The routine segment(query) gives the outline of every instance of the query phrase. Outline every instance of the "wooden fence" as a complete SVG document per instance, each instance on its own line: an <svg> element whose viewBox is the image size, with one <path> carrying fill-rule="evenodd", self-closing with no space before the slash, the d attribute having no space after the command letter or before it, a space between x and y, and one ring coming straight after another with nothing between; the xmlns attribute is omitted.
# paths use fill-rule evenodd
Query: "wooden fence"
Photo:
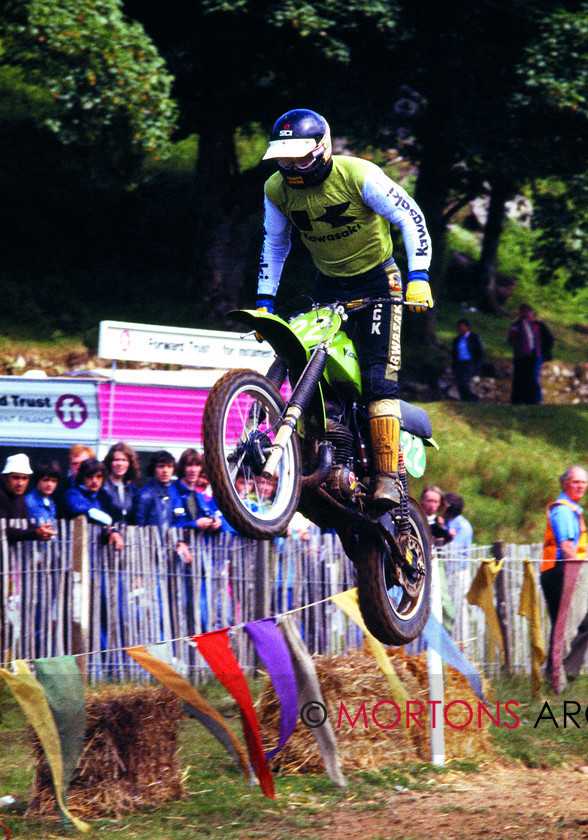
<svg viewBox="0 0 588 840"><path fill-rule="evenodd" d="M231 626L234 651L245 670L255 667L255 657L247 635L238 628L249 621L291 611L311 653L334 655L362 645L362 634L328 598L354 585L354 570L335 535L314 533L308 542L287 538L264 544L227 534L209 537L189 531L185 535L194 559L185 565L172 550L162 546L157 528L128 526L124 531L125 548L118 552L100 544L100 529L80 518L71 523L59 522L59 535L48 543L26 542L10 546L0 531L0 660L31 659L72 653L79 655L90 682L149 680L147 673L124 653L125 645L158 645L156 653L198 683L211 674L189 638L206 631ZM473 546L465 558L444 549L441 557L451 601L457 606L453 634L470 660L492 678L501 668L489 641L482 610L466 603L464 597L481 561L492 556L492 546ZM541 546L505 545L502 581L498 602L505 627L507 664L513 674L530 672L530 649L527 622L517 614L525 558L532 558L537 567ZM409 652L420 649L418 641L407 648Z"/></svg>

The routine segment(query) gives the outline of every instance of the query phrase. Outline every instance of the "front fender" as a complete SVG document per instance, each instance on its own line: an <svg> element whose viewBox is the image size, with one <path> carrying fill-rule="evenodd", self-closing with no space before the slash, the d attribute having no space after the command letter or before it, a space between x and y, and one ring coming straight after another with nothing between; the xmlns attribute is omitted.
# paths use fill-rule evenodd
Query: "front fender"
<svg viewBox="0 0 588 840"><path fill-rule="evenodd" d="M259 310L238 310L229 313L232 318L242 322L262 335L272 347L278 356L286 361L288 368L290 382L293 388L302 375L308 360L308 351L290 327L288 323L278 316ZM304 425L299 424L298 433L304 436L306 431L311 434L319 434L324 431L325 421L324 401L320 382L305 412L305 421Z"/></svg>
<svg viewBox="0 0 588 840"><path fill-rule="evenodd" d="M259 310L237 310L229 313L231 317L243 323L263 336L273 348L278 356L285 359L294 378L298 379L307 363L307 353L302 343L291 329L287 322L278 316Z"/></svg>

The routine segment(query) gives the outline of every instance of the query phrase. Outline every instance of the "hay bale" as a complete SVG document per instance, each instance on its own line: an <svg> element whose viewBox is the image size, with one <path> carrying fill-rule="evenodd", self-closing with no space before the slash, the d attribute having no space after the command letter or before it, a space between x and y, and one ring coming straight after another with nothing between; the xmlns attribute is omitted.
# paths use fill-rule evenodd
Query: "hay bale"
<svg viewBox="0 0 588 840"><path fill-rule="evenodd" d="M390 687L370 651L362 650L329 658L317 656L314 661L328 715L335 732L341 764L344 770L370 769L420 760L430 761L430 733L426 655L407 656L402 648L388 648L388 654L410 701L421 701L424 710L419 717L423 729L413 721L408 730L399 724L391 729L380 728L372 719L371 711L378 702L390 700ZM276 755L271 764L273 770L287 773L324 772L325 767L312 731L299 721L292 736L281 752ZM483 719L480 730L473 724L463 729L454 729L445 725L446 754L448 758L479 757L492 751L487 720ZM262 741L266 750L277 745L281 710L279 701L269 679L257 703ZM459 699L477 710L477 699L464 676L447 665L445 669L445 705ZM455 726L466 722L468 712L465 706L457 705L451 709L450 720ZM342 701L352 721L365 702L367 728L361 716L353 727L343 713L338 727ZM377 715L380 725L391 725L394 721L391 708L382 705ZM406 708L400 707L404 717Z"/></svg>
<svg viewBox="0 0 588 840"><path fill-rule="evenodd" d="M489 732L490 722L488 716L482 715L478 729L478 698L472 690L465 676L451 666L444 665L444 707L453 704L448 712L449 724L444 725L445 753L447 759L476 759L493 753L492 741ZM426 653L411 656L407 656L403 648L389 648L388 653L397 672L403 681L401 666L407 670L419 686L419 697L415 696L407 689L410 699L420 699L425 708L419 719L423 724L422 729L415 725L410 726L410 736L420 759L427 761L431 758L430 741L430 720L429 707L426 703L429 683L427 667ZM483 686L486 696L490 695L487 681L483 680ZM473 720L468 724L470 714L468 707L473 711Z"/></svg>
<svg viewBox="0 0 588 840"><path fill-rule="evenodd" d="M85 819L107 816L118 817L142 807L161 803L181 796L185 792L178 760L177 723L183 712L181 704L172 692L163 688L109 688L86 694L87 726L83 749L67 795L68 808L76 816ZM50 771L38 739L34 737L33 748L36 759L36 773L33 785L33 795L26 813L32 816L48 816L57 814Z"/></svg>

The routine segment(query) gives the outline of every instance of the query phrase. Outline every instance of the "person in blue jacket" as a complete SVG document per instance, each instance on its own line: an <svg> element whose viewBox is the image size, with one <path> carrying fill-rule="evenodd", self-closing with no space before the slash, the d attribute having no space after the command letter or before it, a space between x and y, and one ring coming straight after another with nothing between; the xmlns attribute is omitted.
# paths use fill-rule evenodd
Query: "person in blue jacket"
<svg viewBox="0 0 588 840"><path fill-rule="evenodd" d="M133 524L134 504L137 491L137 485L140 479L140 471L137 453L130 446L123 441L119 441L110 448L104 459L104 463L106 470L106 475L104 483L104 489L110 496L116 510L115 521Z"/></svg>
<svg viewBox="0 0 588 840"><path fill-rule="evenodd" d="M189 526L204 532L215 532L222 528L223 519L213 498L204 494L199 489L199 479L203 472L203 457L193 448L188 448L181 455L177 465L177 480L175 485L181 495L189 522Z"/></svg>
<svg viewBox="0 0 588 840"><path fill-rule="evenodd" d="M146 471L149 479L136 496L134 521L137 526L152 525L158 527L163 543L167 544L169 529L173 527L178 528L189 527L191 523L181 495L173 479L176 466L175 458L168 451L160 450L152 456ZM179 540L174 548L186 564L193 560L187 544L183 540Z"/></svg>
<svg viewBox="0 0 588 840"><path fill-rule="evenodd" d="M33 477L35 484L35 488L25 496L25 499L29 520L36 525L48 523L55 524L57 517L56 501L53 497L62 475L60 463L54 459L49 459L39 463L35 468Z"/></svg>
<svg viewBox="0 0 588 840"><path fill-rule="evenodd" d="M123 547L124 541L121 535L114 526L114 519L116 511L110 497L103 488L105 473L105 468L103 463L93 457L82 462L77 473L74 485L66 490L62 499L62 507L65 518L71 519L84 514L90 522L103 525L103 540L118 550Z"/></svg>

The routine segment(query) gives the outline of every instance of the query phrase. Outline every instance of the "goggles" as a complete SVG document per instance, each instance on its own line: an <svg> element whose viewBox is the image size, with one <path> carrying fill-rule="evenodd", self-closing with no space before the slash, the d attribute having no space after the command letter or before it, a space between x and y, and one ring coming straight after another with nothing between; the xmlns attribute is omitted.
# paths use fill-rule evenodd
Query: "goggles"
<svg viewBox="0 0 588 840"><path fill-rule="evenodd" d="M284 169L289 170L305 170L311 166L315 160L315 152L311 152L300 158L285 157L276 159L279 166Z"/></svg>

